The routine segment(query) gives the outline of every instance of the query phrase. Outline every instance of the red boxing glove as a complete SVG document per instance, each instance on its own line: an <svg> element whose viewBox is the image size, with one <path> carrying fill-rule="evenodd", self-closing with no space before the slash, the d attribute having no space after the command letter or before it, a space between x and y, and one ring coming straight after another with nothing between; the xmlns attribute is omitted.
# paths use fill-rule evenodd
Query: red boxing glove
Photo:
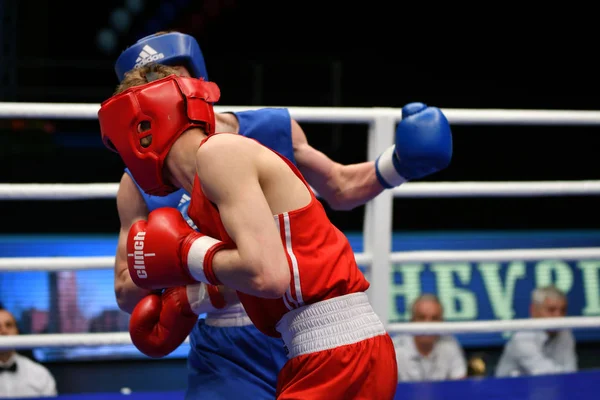
<svg viewBox="0 0 600 400"><path fill-rule="evenodd" d="M185 287L167 288L162 295L156 294L149 294L139 302L131 315L129 326L130 336L134 345L144 354L150 357L159 358L168 355L183 343L193 328L198 319L198 315L194 314L190 308Z"/></svg>
<svg viewBox="0 0 600 400"><path fill-rule="evenodd" d="M150 294L143 298L136 306L131 316L129 326L130 336L134 344L141 352L150 357L160 358L169 354L182 344L193 328L198 318L198 314L214 311L225 306L225 302L217 287L206 285L202 283L166 289L163 294Z"/></svg>
<svg viewBox="0 0 600 400"><path fill-rule="evenodd" d="M185 285L195 283L199 281L215 285L220 284L212 269L212 260L215 253L225 247L226 243L200 233L191 228L177 209L171 208L161 208L151 212L147 221L138 221L130 228L127 241L128 267L130 275L134 283L139 287L152 290Z"/></svg>

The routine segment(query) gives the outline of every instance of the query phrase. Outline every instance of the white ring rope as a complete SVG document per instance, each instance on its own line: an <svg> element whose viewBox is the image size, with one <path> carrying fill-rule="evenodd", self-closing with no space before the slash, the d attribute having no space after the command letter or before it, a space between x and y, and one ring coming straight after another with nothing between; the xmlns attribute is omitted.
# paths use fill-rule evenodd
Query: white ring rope
<svg viewBox="0 0 600 400"><path fill-rule="evenodd" d="M515 259L523 261L532 261L542 259L600 259L600 247L574 247L576 248L522 249L484 250L414 251L394 252L390 253L390 262L395 263L424 262L448 262L507 261ZM92 270L105 269L110 269L114 268L115 257L111 256L72 257L6 257L0 258L0 271L5 272L38 271ZM372 260L371 254L365 253L355 253L355 259L359 265L370 265Z"/></svg>
<svg viewBox="0 0 600 400"><path fill-rule="evenodd" d="M119 183L102 183L64 184L60 183L44 184L32 183L34 184L0 184L0 200L78 200L101 199L108 199L115 198L119 187Z"/></svg>
<svg viewBox="0 0 600 400"><path fill-rule="evenodd" d="M600 317L578 317L548 318L514 319L512 320L486 320L460 322L402 323L391 323L386 326L387 332L394 333L417 334L448 334L509 332L529 330L570 329L587 329L600 328Z"/></svg>
<svg viewBox="0 0 600 400"><path fill-rule="evenodd" d="M461 109L441 108L451 124L519 125L600 125L600 112L596 111L564 110L528 110L506 109ZM64 103L40 103L6 102L0 104L0 118L81 119L96 119L100 104ZM315 108L305 107L287 107L290 112L291 116L301 122L335 122L366 123L371 122L376 118L391 118L397 121L403 116L400 108L344 108L322 107ZM216 106L215 112L237 112L267 107L227 106Z"/></svg>
<svg viewBox="0 0 600 400"><path fill-rule="evenodd" d="M23 334L15 336L4 336L0 337L0 350L17 349L24 349L40 347L71 347L84 346L88 347L112 345L131 345L132 343L129 333L125 332L109 333L84 333L74 334L70 333L54 334Z"/></svg>
<svg viewBox="0 0 600 400"><path fill-rule="evenodd" d="M465 262L488 261L507 261L515 259L525 261L533 261L541 259L591 259L600 258L600 247L577 247L575 248L551 248L545 249L541 248L531 249L513 249L491 250L461 250L439 251L418 251L392 252L390 256L390 262L395 263L420 262Z"/></svg>
<svg viewBox="0 0 600 400"><path fill-rule="evenodd" d="M600 180L584 180L582 181L536 181L514 182L437 182L433 183L419 182L412 182L406 183L393 190L394 197L410 198L473 197L520 197L600 195ZM107 199L116 198L119 183L111 183L41 184L35 183L33 184L0 184L0 200L74 200Z"/></svg>
<svg viewBox="0 0 600 400"><path fill-rule="evenodd" d="M510 332L528 330L568 329L587 329L600 328L600 317L566 317L562 318L497 320L480 321L423 323L392 323L386 327L389 333L414 334L446 334ZM58 347L72 347L83 346L88 347L118 345L132 345L128 332L118 332L116 333L43 334L26 334L15 336L0 336L0 350Z"/></svg>
<svg viewBox="0 0 600 400"><path fill-rule="evenodd" d="M5 272L38 271L45 271L50 272L55 271L78 270L92 270L111 269L115 266L115 256L98 256L76 257L67 256L69 257L8 257L0 258L0 271Z"/></svg>
<svg viewBox="0 0 600 400"><path fill-rule="evenodd" d="M412 198L421 197L439 198L446 197L519 197L562 196L595 195L600 194L600 180L582 180L578 181L541 181L505 182L437 182L433 183L417 182L409 182L394 189L394 197Z"/></svg>

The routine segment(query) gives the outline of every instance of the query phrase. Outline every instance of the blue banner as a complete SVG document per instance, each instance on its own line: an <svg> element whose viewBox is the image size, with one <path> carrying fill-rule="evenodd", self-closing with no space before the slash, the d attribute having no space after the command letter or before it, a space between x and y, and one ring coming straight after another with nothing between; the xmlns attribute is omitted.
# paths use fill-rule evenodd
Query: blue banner
<svg viewBox="0 0 600 400"><path fill-rule="evenodd" d="M568 295L568 315L600 316L600 260L583 260L541 259L533 261L513 260L505 262L473 262L407 263L390 266L391 321L400 322L409 321L411 302L422 293L433 293L438 295L444 306L445 320L460 321L528 318L531 292L536 287L554 284ZM23 333L127 331L128 315L118 310L113 293L113 272L109 269L54 273L42 272L0 272L0 302L17 316ZM482 232L398 233L393 236L393 251L430 250L483 250L528 248L595 247L600 245L600 231L531 232ZM19 236L0 236L0 257L113 256L118 242L116 236L50 236L23 235ZM458 335L459 339L465 347L502 345L506 340L507 334ZM600 329L575 331L578 341L600 339ZM363 252L362 234L351 232L348 236L356 252ZM134 349L122 349L124 354L136 353ZM178 355L185 356L187 351L183 349Z"/></svg>
<svg viewBox="0 0 600 400"><path fill-rule="evenodd" d="M444 307L444 316L447 321L463 321L529 318L531 293L534 288L553 284L566 293L568 300L568 316L600 316L600 259L541 259L533 261L515 259L504 262L456 262L410 263L391 265L390 288L391 297L390 322L410 321L410 304L422 293L433 293L439 297ZM430 250L462 250L543 249L600 246L600 231L541 232L517 232L407 233L393 235L393 251ZM464 347L503 345L509 335L501 332L494 334L457 335ZM600 339L600 329L575 330L574 334L579 341ZM351 238L356 251L363 251L359 236Z"/></svg>

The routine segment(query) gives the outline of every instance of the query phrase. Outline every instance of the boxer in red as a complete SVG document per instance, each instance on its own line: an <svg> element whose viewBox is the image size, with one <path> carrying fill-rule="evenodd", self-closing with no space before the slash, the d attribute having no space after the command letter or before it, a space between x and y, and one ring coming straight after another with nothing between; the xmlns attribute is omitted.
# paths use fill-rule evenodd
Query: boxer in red
<svg viewBox="0 0 600 400"><path fill-rule="evenodd" d="M102 104L99 114L102 137L106 146L118 152L142 189L148 194L165 195L182 187L193 195L187 213L202 233L193 230L176 209L164 208L151 212L147 221L139 221L131 227L127 243L130 275L137 286L151 290L167 289L157 301L163 301L162 328L166 328L160 346L171 340L178 345L189 329L186 318L191 315L185 287L198 282L229 287L236 290L252 322L265 334L284 339L289 359L278 377L277 399L393 399L396 390L397 374L394 348L390 339L364 292L370 286L356 264L352 248L344 235L330 223L323 208L300 173L290 161L253 140L235 134L214 134L214 116L212 103L219 100L219 90L215 83L173 75L173 69L150 65L141 72L147 82L125 77L117 94ZM156 345L141 338L140 345L150 347Z"/></svg>

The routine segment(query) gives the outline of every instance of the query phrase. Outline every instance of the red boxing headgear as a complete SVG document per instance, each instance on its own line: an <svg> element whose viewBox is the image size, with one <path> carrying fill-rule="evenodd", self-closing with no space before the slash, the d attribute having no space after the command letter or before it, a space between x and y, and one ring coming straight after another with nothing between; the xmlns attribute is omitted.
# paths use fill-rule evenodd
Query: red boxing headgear
<svg viewBox="0 0 600 400"><path fill-rule="evenodd" d="M193 127L202 127L207 135L213 134L215 129L215 118L212 103L219 101L220 91L216 84L199 79L171 75L141 86L135 86L103 102L98 113L103 144L110 149L118 153L140 187L147 193L153 195L164 196L178 189L164 181L163 172L164 160L175 141L185 131ZM144 148L139 140L151 136L150 144Z"/></svg>

